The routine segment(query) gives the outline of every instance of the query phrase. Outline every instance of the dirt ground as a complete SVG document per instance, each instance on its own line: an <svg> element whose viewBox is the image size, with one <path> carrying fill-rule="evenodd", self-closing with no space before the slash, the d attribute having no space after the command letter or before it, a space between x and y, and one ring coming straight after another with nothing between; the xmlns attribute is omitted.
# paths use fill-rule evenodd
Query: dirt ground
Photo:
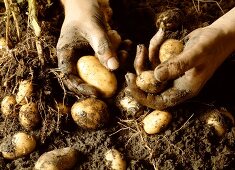
<svg viewBox="0 0 235 170"><path fill-rule="evenodd" d="M214 129L203 121L202 116L210 112L219 112L226 110L230 112L235 116L235 55L231 55L216 72L203 89L198 96L178 106L168 109L172 113L173 117L171 124L161 133L153 135L148 135L144 132L141 121L143 116L133 116L120 109L116 104L121 95L121 90L125 86L124 77L125 73L129 71L133 72L133 66L126 63L125 67L115 72L118 79L119 89L115 96L108 100L102 99L108 104L111 117L109 123L104 127L96 131L84 130L76 125L70 115L61 116L55 106L56 102L60 102L64 100L67 105L71 106L77 99L84 96L76 96L72 93L62 88L57 69L56 46L64 16L62 8L58 0L38 1L38 18L42 31L40 41L43 51L44 65L38 55L35 43L37 39L28 23L27 6L26 1L16 4L15 11L19 25L20 39L17 38L16 26L12 17L10 19L9 36L11 49L7 54L0 50L0 102L5 95L16 94L20 79L33 79L34 91L31 100L37 103L42 121L40 125L36 130L30 131L25 130L19 123L18 118L0 116L0 144L8 137L19 131L24 131L35 136L37 140L36 150L27 156L12 160L6 160L0 154L0 170L7 170L33 169L34 164L42 153L58 148L70 146L76 148L79 152L78 161L74 169L89 170L98 170L108 169L105 164L104 153L111 148L116 148L123 154L127 162L127 169L131 170L182 169L235 169L235 126L228 122L227 131L223 137L218 137ZM178 29L168 33L168 37L180 39L195 29L209 24L235 6L235 0L218 1L186 0L181 1L175 0L170 1L152 0L110 0L114 13L111 25L120 33L123 39L131 39L134 43L128 63L133 63L137 43L143 43L148 46L149 41L156 31L154 20L156 14L171 8L180 8L183 14L182 23ZM4 3L0 2L0 37L5 37L6 31L6 16ZM150 113L151 109L143 108L145 114Z"/></svg>

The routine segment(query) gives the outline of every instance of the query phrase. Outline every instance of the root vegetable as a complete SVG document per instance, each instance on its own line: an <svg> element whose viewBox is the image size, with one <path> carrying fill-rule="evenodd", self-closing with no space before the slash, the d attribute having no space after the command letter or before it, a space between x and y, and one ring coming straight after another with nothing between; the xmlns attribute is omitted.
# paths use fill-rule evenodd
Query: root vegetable
<svg viewBox="0 0 235 170"><path fill-rule="evenodd" d="M92 56L84 56L80 58L77 63L77 68L79 76L87 83L97 88L103 97L108 98L112 96L113 96L116 91L117 87L117 81L115 75L103 66L96 57Z"/></svg>
<svg viewBox="0 0 235 170"><path fill-rule="evenodd" d="M2 143L1 147L1 151L4 158L7 159L16 159L16 158L24 156L29 154L34 151L34 150L36 146L36 141L33 136L27 134L23 132L18 132L10 138L10 141L6 140Z"/></svg>
<svg viewBox="0 0 235 170"><path fill-rule="evenodd" d="M33 92L33 85L31 80L24 80L20 82L19 85L18 93L16 95L16 101L17 103L22 105L27 103L27 100L29 100L29 96L30 98Z"/></svg>
<svg viewBox="0 0 235 170"><path fill-rule="evenodd" d="M6 117L9 116L14 116L18 113L16 113L14 108L16 104L16 101L14 96L12 95L8 95L10 96L5 96L2 101L1 104L1 110L2 114Z"/></svg>
<svg viewBox="0 0 235 170"><path fill-rule="evenodd" d="M107 105L102 101L94 98L87 98L87 99L77 102L72 106L71 110L71 114L74 121L81 127L87 129L96 129L103 126L107 121L109 116L108 111Z"/></svg>
<svg viewBox="0 0 235 170"><path fill-rule="evenodd" d="M114 149L109 149L111 150L108 150L105 154L106 163L109 169L110 168L112 170L126 170L126 161L125 161L123 156L118 150Z"/></svg>
<svg viewBox="0 0 235 170"><path fill-rule="evenodd" d="M22 126L26 129L31 130L35 128L39 123L40 121L40 117L36 103L31 102L29 103L21 106L23 107L20 108L19 115L19 121Z"/></svg>
<svg viewBox="0 0 235 170"><path fill-rule="evenodd" d="M211 126L215 129L216 134L221 137L222 136L225 134L228 128L229 123L233 125L234 125L234 118L231 113L225 110L214 110L206 114L205 119L207 124Z"/></svg>
<svg viewBox="0 0 235 170"><path fill-rule="evenodd" d="M161 46L159 52L159 56L160 62L163 62L179 54L183 51L184 46L182 42L178 40L174 39L169 39L165 41Z"/></svg>
<svg viewBox="0 0 235 170"><path fill-rule="evenodd" d="M124 97L119 101L122 108L124 110L128 112L134 113L139 111L141 107L140 105L133 97L129 96L126 96Z"/></svg>
<svg viewBox="0 0 235 170"><path fill-rule="evenodd" d="M4 37L0 37L0 51L2 49L6 49L7 46L6 41Z"/></svg>
<svg viewBox="0 0 235 170"><path fill-rule="evenodd" d="M156 110L152 112L143 119L143 127L146 133L150 134L154 134L158 133L169 124L172 118L171 114L170 113L165 111Z"/></svg>
<svg viewBox="0 0 235 170"><path fill-rule="evenodd" d="M77 161L78 154L77 150L70 147L65 147L67 148L57 149L53 150L45 153L41 155L35 164L34 170L65 170L72 169L76 163Z"/></svg>
<svg viewBox="0 0 235 170"><path fill-rule="evenodd" d="M159 28L161 28L165 30L173 30L180 26L180 25L182 22L182 14L181 10L177 8L172 8L174 9L170 9L163 12L159 14L158 14L156 22L156 26Z"/></svg>
<svg viewBox="0 0 235 170"><path fill-rule="evenodd" d="M142 90L149 93L157 93L163 90L164 89L166 84L161 82L159 82L155 79L154 75L154 71L144 71L142 72L141 73L141 74L137 76L136 81L136 85Z"/></svg>

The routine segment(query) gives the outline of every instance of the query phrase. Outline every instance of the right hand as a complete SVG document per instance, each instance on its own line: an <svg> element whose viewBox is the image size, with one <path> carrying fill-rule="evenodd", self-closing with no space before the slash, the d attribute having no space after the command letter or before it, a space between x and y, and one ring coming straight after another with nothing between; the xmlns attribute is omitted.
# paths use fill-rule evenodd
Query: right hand
<svg viewBox="0 0 235 170"><path fill-rule="evenodd" d="M119 64L116 57L116 53L113 48L106 33L106 25L103 14L100 9L97 0L61 0L65 8L65 19L62 26L60 36L57 45L57 50L58 66L61 72L62 76L63 82L68 89L76 93L76 94L93 95L97 96L98 94L96 88L83 82L78 76L76 67L77 59L83 55L87 55L87 51L92 48L99 60L106 68L110 70L114 70L118 68ZM76 51L76 55L80 55L75 57L75 49Z"/></svg>

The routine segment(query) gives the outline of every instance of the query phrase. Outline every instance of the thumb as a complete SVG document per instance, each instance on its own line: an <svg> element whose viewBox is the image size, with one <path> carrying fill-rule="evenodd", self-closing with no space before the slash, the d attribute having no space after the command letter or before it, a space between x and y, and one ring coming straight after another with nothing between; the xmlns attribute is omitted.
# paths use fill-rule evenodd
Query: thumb
<svg viewBox="0 0 235 170"><path fill-rule="evenodd" d="M96 55L101 63L108 69L111 70L115 70L119 67L119 63L116 56L116 52L115 52L109 39L107 34L105 33L105 29L104 29L101 27L96 25L92 27L92 31L89 32L93 35L88 35L89 39L88 40L94 51L95 51Z"/></svg>
<svg viewBox="0 0 235 170"><path fill-rule="evenodd" d="M198 58L199 55L201 55L202 51L199 50L194 48L188 49L187 47L182 53L177 56L176 56L173 58L171 58L165 62L164 62L156 67L154 71L154 75L157 80L161 82L162 82L178 78L179 77L185 73L185 72L194 67L199 63L200 63L199 58L203 58L201 57Z"/></svg>

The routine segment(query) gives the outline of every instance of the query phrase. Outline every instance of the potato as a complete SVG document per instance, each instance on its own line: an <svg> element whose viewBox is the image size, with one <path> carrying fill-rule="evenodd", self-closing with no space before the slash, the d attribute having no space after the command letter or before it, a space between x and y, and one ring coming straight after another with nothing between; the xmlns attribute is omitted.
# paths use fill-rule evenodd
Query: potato
<svg viewBox="0 0 235 170"><path fill-rule="evenodd" d="M68 170L73 168L77 161L78 153L76 149L69 147L65 147L67 148L57 149L53 150L45 153L41 155L35 164L34 170Z"/></svg>
<svg viewBox="0 0 235 170"><path fill-rule="evenodd" d="M183 43L181 41L174 39L169 39L164 42L163 43L160 48L159 53L159 59L161 63L179 54L183 51L184 47Z"/></svg>
<svg viewBox="0 0 235 170"><path fill-rule="evenodd" d="M77 68L79 76L87 83L91 85L92 85L98 89L103 97L108 98L112 96L113 96L116 91L117 87L117 81L115 75L103 66L96 57L92 56L84 56L80 58L77 63Z"/></svg>
<svg viewBox="0 0 235 170"><path fill-rule="evenodd" d="M136 112L140 110L141 106L132 96L126 96L122 98L121 97L120 101L119 101L122 108L124 110L128 112Z"/></svg>
<svg viewBox="0 0 235 170"><path fill-rule="evenodd" d="M154 71L150 70L151 71L144 71L139 75L137 76L136 81L136 85L142 90L149 93L157 93L163 90L164 89L166 84L161 82L159 82L155 79L154 75Z"/></svg>
<svg viewBox="0 0 235 170"><path fill-rule="evenodd" d="M146 133L150 134L154 134L158 133L169 124L172 118L171 114L169 112L157 110L155 110L152 112L143 119L143 127Z"/></svg>
<svg viewBox="0 0 235 170"><path fill-rule="evenodd" d="M6 49L7 45L6 43L6 39L4 37L0 37L0 51L2 49Z"/></svg>
<svg viewBox="0 0 235 170"><path fill-rule="evenodd" d="M87 99L77 102L72 106L71 110L71 114L74 121L81 127L87 129L96 129L102 126L106 123L109 116L107 105L102 101L94 98L87 98Z"/></svg>
<svg viewBox="0 0 235 170"><path fill-rule="evenodd" d="M126 170L126 161L125 161L123 156L118 150L114 149L112 149L108 150L105 154L106 164L108 167L109 168L112 170Z"/></svg>
<svg viewBox="0 0 235 170"><path fill-rule="evenodd" d="M2 114L6 117L9 116L13 116L17 115L17 112L15 112L15 108L16 102L15 97L12 95L8 95L10 96L5 96L2 101L1 104L1 110Z"/></svg>
<svg viewBox="0 0 235 170"><path fill-rule="evenodd" d="M56 104L56 108L59 114L64 115L68 115L70 113L71 109L70 107L61 102L60 102Z"/></svg>
<svg viewBox="0 0 235 170"><path fill-rule="evenodd" d="M34 151L34 150L36 146L36 141L33 136L27 134L23 132L19 132L15 134L10 138L10 141L6 140L2 143L1 147L1 151L4 158L7 159L16 159L16 158L24 156L29 154Z"/></svg>
<svg viewBox="0 0 235 170"><path fill-rule="evenodd" d="M22 106L19 111L19 121L22 126L26 129L31 130L35 128L39 123L40 121L40 117L36 103L30 102L30 103L23 105Z"/></svg>
<svg viewBox="0 0 235 170"><path fill-rule="evenodd" d="M205 117L206 123L214 128L217 135L221 137L225 134L228 128L228 123L234 125L234 118L231 113L223 109L221 110L213 110L205 115ZM226 119L230 121L229 122L227 121L226 120Z"/></svg>
<svg viewBox="0 0 235 170"><path fill-rule="evenodd" d="M31 80L24 80L19 83L19 87L18 91L16 95L16 101L17 103L22 105L27 103L27 100L29 100L29 96L30 98L33 92L33 85Z"/></svg>

